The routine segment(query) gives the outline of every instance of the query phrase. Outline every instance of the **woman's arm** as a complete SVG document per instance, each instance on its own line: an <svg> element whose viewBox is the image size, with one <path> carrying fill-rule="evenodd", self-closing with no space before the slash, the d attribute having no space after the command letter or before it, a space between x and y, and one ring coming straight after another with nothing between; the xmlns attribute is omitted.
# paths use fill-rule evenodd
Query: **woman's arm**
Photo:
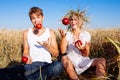
<svg viewBox="0 0 120 80"><path fill-rule="evenodd" d="M60 46L60 50L62 54L66 53L68 42L66 39L66 34L68 33L65 33L65 31L61 29L58 29L61 35Z"/></svg>
<svg viewBox="0 0 120 80"><path fill-rule="evenodd" d="M62 37L60 43L60 50L62 54L66 53L67 47L67 41L65 37Z"/></svg>
<svg viewBox="0 0 120 80"><path fill-rule="evenodd" d="M85 47L78 49L81 51L82 55L83 56L88 57L90 52L90 42L87 42L85 45Z"/></svg>

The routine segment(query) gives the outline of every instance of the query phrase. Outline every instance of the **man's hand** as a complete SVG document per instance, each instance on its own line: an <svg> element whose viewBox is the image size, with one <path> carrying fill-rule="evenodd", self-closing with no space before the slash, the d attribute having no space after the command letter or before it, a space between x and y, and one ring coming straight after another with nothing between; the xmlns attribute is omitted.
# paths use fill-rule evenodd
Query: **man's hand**
<svg viewBox="0 0 120 80"><path fill-rule="evenodd" d="M38 41L36 42L43 46L45 47L49 47L50 45L50 40L49 39L46 41L41 42L43 41Z"/></svg>
<svg viewBox="0 0 120 80"><path fill-rule="evenodd" d="M26 64L31 64L32 62L32 57L30 56L28 56L28 60Z"/></svg>
<svg viewBox="0 0 120 80"><path fill-rule="evenodd" d="M24 62L26 64L31 64L32 62L32 58L29 56L25 56L25 54L22 58L22 62Z"/></svg>

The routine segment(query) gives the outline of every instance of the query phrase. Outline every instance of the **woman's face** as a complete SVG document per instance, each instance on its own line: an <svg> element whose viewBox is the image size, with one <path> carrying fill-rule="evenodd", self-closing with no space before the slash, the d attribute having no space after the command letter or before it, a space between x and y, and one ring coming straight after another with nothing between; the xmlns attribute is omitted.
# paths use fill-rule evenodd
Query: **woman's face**
<svg viewBox="0 0 120 80"><path fill-rule="evenodd" d="M34 27L36 24L42 24L43 22L43 16L39 15L39 16L33 13L30 18L32 23L33 23Z"/></svg>
<svg viewBox="0 0 120 80"><path fill-rule="evenodd" d="M70 25L72 29L80 28L81 26L80 25L82 24L82 20L78 20L80 19L76 16L72 16L70 19Z"/></svg>

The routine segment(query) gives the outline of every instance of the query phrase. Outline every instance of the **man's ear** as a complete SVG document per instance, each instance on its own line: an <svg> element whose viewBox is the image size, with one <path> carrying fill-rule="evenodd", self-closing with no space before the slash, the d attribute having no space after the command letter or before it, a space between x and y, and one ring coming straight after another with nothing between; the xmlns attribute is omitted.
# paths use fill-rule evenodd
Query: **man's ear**
<svg viewBox="0 0 120 80"><path fill-rule="evenodd" d="M44 20L44 16L42 16L42 20Z"/></svg>

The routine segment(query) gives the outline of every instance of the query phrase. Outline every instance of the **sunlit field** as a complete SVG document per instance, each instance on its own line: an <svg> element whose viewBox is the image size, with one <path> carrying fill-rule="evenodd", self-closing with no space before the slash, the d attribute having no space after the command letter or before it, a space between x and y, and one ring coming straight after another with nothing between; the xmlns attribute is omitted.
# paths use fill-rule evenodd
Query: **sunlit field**
<svg viewBox="0 0 120 80"><path fill-rule="evenodd" d="M98 57L104 57L107 61L107 73L109 74L113 74L117 76L118 74L119 73L115 71L117 66L118 66L116 60L118 56L118 53L115 47L110 43L106 37L108 36L109 37L115 41L116 41L120 42L120 28L112 28L108 29L94 29L90 30L92 29L87 30L91 33L92 38L91 43L90 56L91 58ZM8 67L11 66L16 65L20 65L21 63L21 58L23 50L23 30L13 30L1 29L0 32L0 68ZM60 36L58 32L58 31L55 30L55 31L57 38L58 43L59 45Z"/></svg>
<svg viewBox="0 0 120 80"><path fill-rule="evenodd" d="M3 67L7 67L7 66L16 64L20 62L21 61L22 47L23 42L22 39L22 31L14 30L9 30L4 29L0 30L0 67L2 68Z"/></svg>

